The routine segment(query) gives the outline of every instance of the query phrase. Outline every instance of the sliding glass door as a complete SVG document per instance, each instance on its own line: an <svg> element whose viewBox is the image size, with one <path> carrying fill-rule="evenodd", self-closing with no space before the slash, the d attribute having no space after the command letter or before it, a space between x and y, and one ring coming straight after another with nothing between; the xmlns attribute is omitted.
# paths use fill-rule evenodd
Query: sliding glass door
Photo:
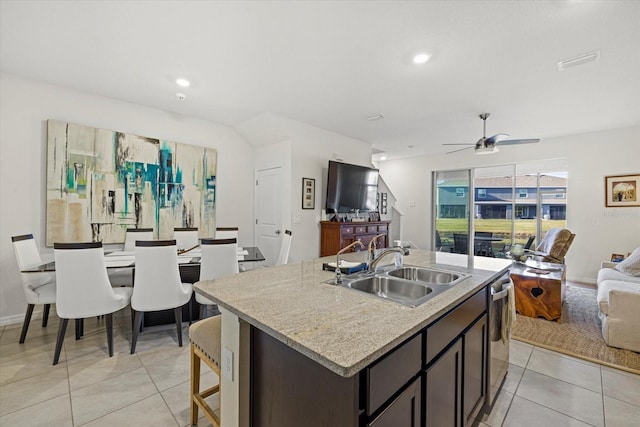
<svg viewBox="0 0 640 427"><path fill-rule="evenodd" d="M554 160L450 171L435 171L433 180L434 224L433 249L439 251L468 254L470 252L477 256L505 257L513 244L517 243L534 249L548 231L553 228L566 228L567 194L568 178L565 159Z"/></svg>
<svg viewBox="0 0 640 427"><path fill-rule="evenodd" d="M468 238L470 227L470 196L471 170L457 170L455 171L440 171L434 172L433 180L434 184L433 191L434 209L433 213L434 225L433 248L437 251L464 253L469 253L469 243Z"/></svg>

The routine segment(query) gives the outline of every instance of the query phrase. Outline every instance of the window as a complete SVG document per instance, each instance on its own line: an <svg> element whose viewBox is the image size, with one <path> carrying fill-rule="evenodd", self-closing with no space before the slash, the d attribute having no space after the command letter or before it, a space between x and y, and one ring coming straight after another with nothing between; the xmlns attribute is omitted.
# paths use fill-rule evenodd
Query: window
<svg viewBox="0 0 640 427"><path fill-rule="evenodd" d="M518 198L527 198L528 196L528 190L526 189L518 189Z"/></svg>
<svg viewBox="0 0 640 427"><path fill-rule="evenodd" d="M465 197L465 189L463 188L456 188L456 197L463 198Z"/></svg>
<svg viewBox="0 0 640 427"><path fill-rule="evenodd" d="M481 199L485 199L486 197L486 189L478 189L478 198Z"/></svg>

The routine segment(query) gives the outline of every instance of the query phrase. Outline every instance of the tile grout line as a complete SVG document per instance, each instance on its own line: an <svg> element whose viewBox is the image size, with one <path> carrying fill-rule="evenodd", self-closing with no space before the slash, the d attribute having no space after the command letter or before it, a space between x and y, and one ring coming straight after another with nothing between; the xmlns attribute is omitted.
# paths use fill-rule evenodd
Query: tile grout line
<svg viewBox="0 0 640 427"><path fill-rule="evenodd" d="M600 394L604 406L604 388L602 393L598 393L580 386L562 380L527 368L525 368L525 371L514 393L514 399L518 389L522 380L527 371L529 371L542 376L568 384L593 393ZM545 405L526 398L522 396L517 396L535 404L546 408L555 412L589 425L593 425L586 422L587 421L580 420L571 415L567 414L555 409L549 407ZM509 406L510 410L513 399ZM528 365L530 358L529 358L526 365ZM604 407L603 409L603 419L604 417ZM601 376L601 382L602 380L602 374ZM505 419L506 421L506 414Z"/></svg>
<svg viewBox="0 0 640 427"><path fill-rule="evenodd" d="M602 404L603 422L603 426L606 427L607 422L606 421L605 403L604 382L602 368L602 366L600 366L600 379L602 390Z"/></svg>
<svg viewBox="0 0 640 427"><path fill-rule="evenodd" d="M533 401L522 396L518 396L518 397L531 403L545 408L556 413L577 421L583 424L593 427L598 427L583 420L581 420L572 416L559 411L537 402Z"/></svg>
<svg viewBox="0 0 640 427"><path fill-rule="evenodd" d="M533 351L536 347L534 345L533 347L525 365L525 367L523 367L523 372L513 393L513 396L508 406L504 416L501 423L500 422L500 427L503 427L509 413L513 404L513 402L517 394L517 392L523 377L527 370L527 367L530 359L533 353ZM518 365L513 365L516 366Z"/></svg>
<svg viewBox="0 0 640 427"><path fill-rule="evenodd" d="M137 352L135 354L138 359L145 370L151 381L156 389L158 394L162 400L176 423L177 426L181 427L181 423L177 420L176 416L171 409L168 404L165 398L162 394L153 378L149 372L146 365L145 365Z"/></svg>

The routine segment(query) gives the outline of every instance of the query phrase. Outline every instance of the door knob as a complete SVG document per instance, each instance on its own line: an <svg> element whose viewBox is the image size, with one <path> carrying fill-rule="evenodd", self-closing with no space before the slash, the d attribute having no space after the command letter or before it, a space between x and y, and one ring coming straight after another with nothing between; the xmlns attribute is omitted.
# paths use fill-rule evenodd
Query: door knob
<svg viewBox="0 0 640 427"><path fill-rule="evenodd" d="M280 230L276 230L275 233L277 235L281 234L281 231Z"/></svg>

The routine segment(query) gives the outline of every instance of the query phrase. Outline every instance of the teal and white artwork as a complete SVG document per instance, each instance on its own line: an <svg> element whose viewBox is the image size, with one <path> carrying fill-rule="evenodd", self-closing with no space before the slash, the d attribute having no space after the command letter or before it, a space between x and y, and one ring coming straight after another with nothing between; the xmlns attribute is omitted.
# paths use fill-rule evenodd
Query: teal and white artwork
<svg viewBox="0 0 640 427"><path fill-rule="evenodd" d="M198 227L200 237L213 237L215 230L216 173L217 151L213 149L140 136L48 119L47 150L47 193L46 236L47 246L57 242L75 242L100 241L106 244L124 242L126 228L153 228L158 239L172 238L175 227Z"/></svg>

